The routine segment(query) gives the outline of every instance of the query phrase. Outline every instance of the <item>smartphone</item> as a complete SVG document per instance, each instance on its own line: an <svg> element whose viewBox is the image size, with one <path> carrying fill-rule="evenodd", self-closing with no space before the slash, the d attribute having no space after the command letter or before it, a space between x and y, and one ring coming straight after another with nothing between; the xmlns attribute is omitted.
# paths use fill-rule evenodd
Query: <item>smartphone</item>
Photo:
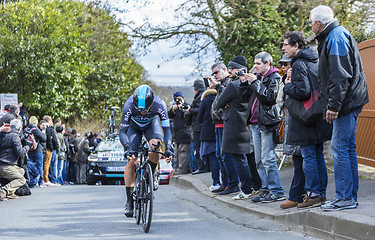
<svg viewBox="0 0 375 240"><path fill-rule="evenodd" d="M206 87L208 88L210 85L209 79L206 77L204 78L203 78L205 86Z"/></svg>

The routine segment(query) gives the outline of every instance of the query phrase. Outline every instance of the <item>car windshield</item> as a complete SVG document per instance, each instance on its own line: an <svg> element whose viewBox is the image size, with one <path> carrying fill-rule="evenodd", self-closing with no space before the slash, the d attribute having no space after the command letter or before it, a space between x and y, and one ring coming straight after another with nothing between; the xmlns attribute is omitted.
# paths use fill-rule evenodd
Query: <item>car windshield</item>
<svg viewBox="0 0 375 240"><path fill-rule="evenodd" d="M107 151L117 149L123 149L123 147L118 136L114 137L116 138L108 138L101 141L98 145L96 149L98 151Z"/></svg>

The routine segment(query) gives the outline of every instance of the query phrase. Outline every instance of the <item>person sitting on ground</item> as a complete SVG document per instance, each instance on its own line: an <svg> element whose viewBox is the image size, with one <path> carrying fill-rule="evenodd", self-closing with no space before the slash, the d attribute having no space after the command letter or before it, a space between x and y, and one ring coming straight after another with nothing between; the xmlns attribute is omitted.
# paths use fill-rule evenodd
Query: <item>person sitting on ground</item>
<svg viewBox="0 0 375 240"><path fill-rule="evenodd" d="M25 170L18 166L19 160L25 157L30 148L29 144L23 147L19 135L21 131L22 127L22 123L19 119L15 119L10 122L10 126L11 130L8 134L7 132L4 137L0 143L0 175L4 178L9 180L10 182L4 186L0 187L0 201L4 201L4 200L17 198L19 197L14 194L17 189L25 184L26 180L24 176Z"/></svg>

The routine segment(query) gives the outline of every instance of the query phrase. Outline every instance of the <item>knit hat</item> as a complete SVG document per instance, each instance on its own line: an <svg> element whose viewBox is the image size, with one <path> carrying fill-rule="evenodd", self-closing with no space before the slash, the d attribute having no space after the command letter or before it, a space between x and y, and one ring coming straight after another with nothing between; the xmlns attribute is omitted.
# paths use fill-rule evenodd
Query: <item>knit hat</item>
<svg viewBox="0 0 375 240"><path fill-rule="evenodd" d="M38 125L38 121L37 117L33 116L31 116L29 120L29 123L34 125L37 126Z"/></svg>
<svg viewBox="0 0 375 240"><path fill-rule="evenodd" d="M180 97L184 98L182 93L181 92L177 92L173 94L173 99L177 99L175 98Z"/></svg>
<svg viewBox="0 0 375 240"><path fill-rule="evenodd" d="M285 53L282 58L283 59L280 59L278 63L287 62L291 62L292 59L287 57L287 56Z"/></svg>
<svg viewBox="0 0 375 240"><path fill-rule="evenodd" d="M193 85L194 89L194 90L198 90L202 88L206 88L205 87L203 80L199 79L198 79L196 80L195 80Z"/></svg>
<svg viewBox="0 0 375 240"><path fill-rule="evenodd" d="M236 56L234 59L229 62L228 67L233 67L237 69L241 69L245 68L247 71L247 61L245 57L241 56Z"/></svg>

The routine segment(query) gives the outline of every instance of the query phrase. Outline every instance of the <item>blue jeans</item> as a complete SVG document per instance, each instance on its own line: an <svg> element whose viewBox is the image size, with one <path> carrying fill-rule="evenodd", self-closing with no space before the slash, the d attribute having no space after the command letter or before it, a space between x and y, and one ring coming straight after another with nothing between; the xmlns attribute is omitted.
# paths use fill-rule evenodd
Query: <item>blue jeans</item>
<svg viewBox="0 0 375 240"><path fill-rule="evenodd" d="M203 160L208 163L208 162L210 163L211 175L213 181L213 185L220 184L220 169L217 157L215 152L202 156L202 160Z"/></svg>
<svg viewBox="0 0 375 240"><path fill-rule="evenodd" d="M57 162L57 182L61 184L65 183L64 182L63 178L63 174L64 162L66 162L62 159L58 159Z"/></svg>
<svg viewBox="0 0 375 240"><path fill-rule="evenodd" d="M223 164L227 172L228 178L228 183L227 187L229 188L238 187L239 181L239 177L237 172L236 167L232 154L223 152L223 160L222 158Z"/></svg>
<svg viewBox="0 0 375 240"><path fill-rule="evenodd" d="M215 128L216 144L216 156L218 160L221 173L221 177L222 185L226 187L227 185L228 187L228 174L223 161L224 157L222 150L222 144L223 128Z"/></svg>
<svg viewBox="0 0 375 240"><path fill-rule="evenodd" d="M326 197L326 191L328 180L326 165L324 158L323 149L323 144L313 145L301 146L301 152L303 159L303 169L305 176L305 190L311 192L318 194L322 197Z"/></svg>
<svg viewBox="0 0 375 240"><path fill-rule="evenodd" d="M188 158L190 169L192 171L193 171L197 170L196 161L194 150L194 142L192 141L190 145L189 157Z"/></svg>
<svg viewBox="0 0 375 240"><path fill-rule="evenodd" d="M241 189L245 194L249 194L253 192L254 187L253 183L251 179L251 175L250 170L247 159L245 154L231 154L233 157L234 161L237 171L241 184Z"/></svg>
<svg viewBox="0 0 375 240"><path fill-rule="evenodd" d="M40 178L40 174L38 169L37 168L35 163L31 161L28 161L27 164L28 172L29 176L29 180L28 184L30 188L34 188L38 182L38 181Z"/></svg>
<svg viewBox="0 0 375 240"><path fill-rule="evenodd" d="M275 156L275 144L273 138L273 131L261 131L258 125L251 125L252 133L254 144L255 159L256 161L257 169L263 185L262 190L267 191L276 196L284 196L284 191L281 185L280 178L276 161Z"/></svg>
<svg viewBox="0 0 375 240"><path fill-rule="evenodd" d="M57 160L58 162L57 157L56 150L53 150L52 153L51 161L50 165L51 173L51 177L50 182L55 183L57 183Z"/></svg>
<svg viewBox="0 0 375 240"><path fill-rule="evenodd" d="M289 192L289 200L291 201L303 203L303 195L305 192L305 177L303 169L303 159L302 157L297 155L293 155L294 173Z"/></svg>
<svg viewBox="0 0 375 240"><path fill-rule="evenodd" d="M362 110L362 107L346 115L341 116L333 121L333 130L331 144L331 149L333 156L334 171L336 192L336 198L342 200L348 200L353 198L357 199L357 195L359 182L358 173L358 164L356 150L356 141L355 141L358 116Z"/></svg>
<svg viewBox="0 0 375 240"><path fill-rule="evenodd" d="M39 175L38 182L36 182L40 185L44 184L43 183L43 153L41 152L39 153L28 153L28 161L34 162L38 171Z"/></svg>
<svg viewBox="0 0 375 240"><path fill-rule="evenodd" d="M69 162L70 161L66 160L64 162L63 173L62 171L62 176L64 183L65 181L68 182L69 180Z"/></svg>

